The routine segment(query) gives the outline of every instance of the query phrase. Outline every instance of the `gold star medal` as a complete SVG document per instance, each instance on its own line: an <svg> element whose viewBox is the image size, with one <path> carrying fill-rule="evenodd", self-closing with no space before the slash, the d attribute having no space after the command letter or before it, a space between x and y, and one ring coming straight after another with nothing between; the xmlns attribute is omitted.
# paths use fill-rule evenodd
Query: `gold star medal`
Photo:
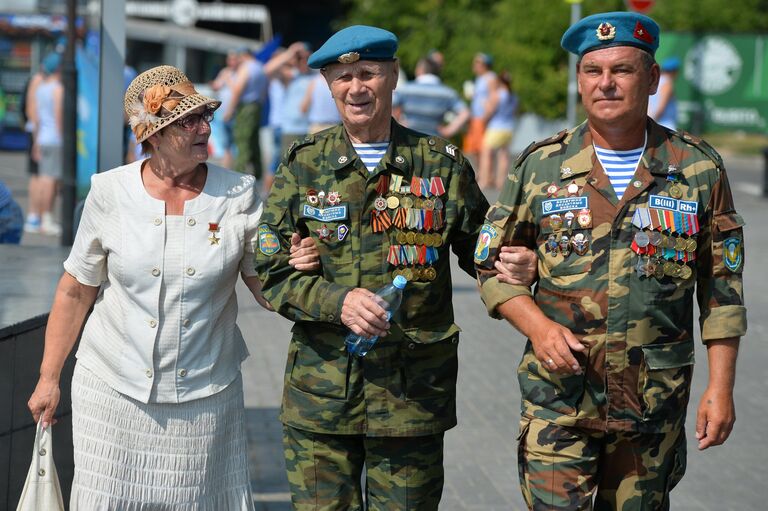
<svg viewBox="0 0 768 511"><path fill-rule="evenodd" d="M220 240L221 239L216 237L216 233L219 232L219 223L209 222L209 227L208 229L211 235L208 239L211 245L218 245Z"/></svg>

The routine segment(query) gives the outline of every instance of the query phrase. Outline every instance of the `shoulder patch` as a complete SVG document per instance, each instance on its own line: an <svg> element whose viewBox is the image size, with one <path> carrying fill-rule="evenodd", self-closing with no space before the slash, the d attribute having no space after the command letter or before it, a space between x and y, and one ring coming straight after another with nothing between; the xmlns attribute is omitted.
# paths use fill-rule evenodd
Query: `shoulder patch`
<svg viewBox="0 0 768 511"><path fill-rule="evenodd" d="M446 155L455 161L459 161L463 158L461 152L457 146L439 137L430 137L428 140L428 144L432 151L438 152Z"/></svg>
<svg viewBox="0 0 768 511"><path fill-rule="evenodd" d="M278 236L270 226L265 224L261 224L258 229L258 239L259 249L262 254L269 256L276 254L280 249L280 244Z"/></svg>
<svg viewBox="0 0 768 511"><path fill-rule="evenodd" d="M519 167L528 156L539 148L552 144L560 142L566 137L568 130L563 130L552 136L539 142L534 141L519 154L516 159L513 167L515 168Z"/></svg>
<svg viewBox="0 0 768 511"><path fill-rule="evenodd" d="M696 147L714 162L719 169L722 169L723 165L722 157L719 154L711 145L704 140L689 133L684 131L675 131L674 134L688 144Z"/></svg>
<svg viewBox="0 0 768 511"><path fill-rule="evenodd" d="M743 247L741 237L730 237L723 241L723 262L727 269L734 273L740 273L743 266Z"/></svg>

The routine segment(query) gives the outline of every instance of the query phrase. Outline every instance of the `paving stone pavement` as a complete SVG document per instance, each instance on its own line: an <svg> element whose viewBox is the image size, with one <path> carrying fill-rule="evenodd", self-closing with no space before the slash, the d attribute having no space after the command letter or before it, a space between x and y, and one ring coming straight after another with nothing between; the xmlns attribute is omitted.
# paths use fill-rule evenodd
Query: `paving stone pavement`
<svg viewBox="0 0 768 511"><path fill-rule="evenodd" d="M696 406L706 384L707 368L705 347L697 343L697 367L686 429L689 437L688 473L672 494L672 509L676 511L762 511L768 508L768 486L764 483L768 448L763 433L768 423L768 350L765 345L768 332L768 255L768 200L757 196L762 182L763 162L757 158L726 157L737 206L747 222L747 246L749 250L745 277L749 324L749 335L742 341L736 388L737 421L732 436L724 446L699 453L693 438ZM440 510L446 511L515 511L524 509L517 481L516 450L520 398L515 373L525 340L505 323L487 317L472 279L454 267L454 306L457 322L463 329L459 350L460 364L458 391L459 425L446 434L446 484ZM243 365L247 424L253 488L257 511L288 511L290 507L281 443L281 426L277 418L290 328L288 321L259 307L242 285L238 290L241 304L239 322L252 355ZM7 183L22 206L26 205L26 180L22 159L18 154L0 153L0 179ZM53 238L38 236L25 236L24 245L50 245L57 242Z"/></svg>

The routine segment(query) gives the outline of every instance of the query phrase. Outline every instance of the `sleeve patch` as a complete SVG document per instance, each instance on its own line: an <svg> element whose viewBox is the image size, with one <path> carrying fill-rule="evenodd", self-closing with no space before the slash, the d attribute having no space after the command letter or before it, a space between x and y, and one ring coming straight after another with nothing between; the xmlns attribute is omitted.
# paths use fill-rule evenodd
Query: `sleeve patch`
<svg viewBox="0 0 768 511"><path fill-rule="evenodd" d="M743 247L741 238L737 237L730 237L723 241L723 251L724 249L723 260L724 264L728 270L735 273L741 270L743 259Z"/></svg>
<svg viewBox="0 0 768 511"><path fill-rule="evenodd" d="M492 224L485 223L482 227L478 238L474 254L476 262L480 262L484 261L488 258L490 245L494 238L498 237L498 232Z"/></svg>
<svg viewBox="0 0 768 511"><path fill-rule="evenodd" d="M269 256L276 254L280 249L280 243L276 233L266 224L261 224L258 229L258 233L259 249L262 254Z"/></svg>

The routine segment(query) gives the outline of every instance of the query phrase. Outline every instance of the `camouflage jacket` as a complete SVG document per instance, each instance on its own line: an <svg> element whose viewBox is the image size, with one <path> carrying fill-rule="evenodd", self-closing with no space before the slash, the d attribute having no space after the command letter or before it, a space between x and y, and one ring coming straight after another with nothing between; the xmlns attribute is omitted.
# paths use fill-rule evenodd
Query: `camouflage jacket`
<svg viewBox="0 0 768 511"><path fill-rule="evenodd" d="M497 282L493 265L501 245L524 245L537 252L539 278L533 298L546 316L567 327L589 348L585 355L576 355L585 370L583 375L561 375L548 372L536 358L529 340L518 373L525 414L562 424L602 430L664 432L680 426L684 420L694 361L693 328L693 295L696 287L703 341L743 336L747 328L742 288L743 248L742 218L735 211L725 170L718 154L704 142L684 133L672 132L649 120L647 145L633 177L620 202L595 153L587 123L532 146L519 157L499 199L488 211L474 255L483 299L492 316L500 303L530 290Z"/></svg>
<svg viewBox="0 0 768 511"><path fill-rule="evenodd" d="M406 436L438 433L456 425L455 402L458 332L452 309L449 246L458 257L461 268L475 277L472 253L488 204L475 183L473 169L456 148L438 137L428 137L393 123L389 148L374 172L369 173L340 125L304 139L289 150L278 170L261 222L256 262L265 297L279 313L295 322L287 362L281 420L288 425L311 431L339 434L367 434L373 436ZM404 292L403 303L391 321L391 334L380 340L364 359L350 358L343 347L347 329L340 321L342 304L347 292L356 287L376 290L391 282L395 270L411 278ZM319 248L322 270L316 273L296 272L288 263L290 236L295 231L314 237ZM384 231L374 232L372 217L377 199L390 201L386 213L392 224ZM404 204L412 206L406 217L411 227L397 227L394 220ZM423 225L426 208L431 206L430 230ZM391 264L393 255L401 264ZM423 228L412 227L421 220ZM434 221L438 210L441 221Z"/></svg>

